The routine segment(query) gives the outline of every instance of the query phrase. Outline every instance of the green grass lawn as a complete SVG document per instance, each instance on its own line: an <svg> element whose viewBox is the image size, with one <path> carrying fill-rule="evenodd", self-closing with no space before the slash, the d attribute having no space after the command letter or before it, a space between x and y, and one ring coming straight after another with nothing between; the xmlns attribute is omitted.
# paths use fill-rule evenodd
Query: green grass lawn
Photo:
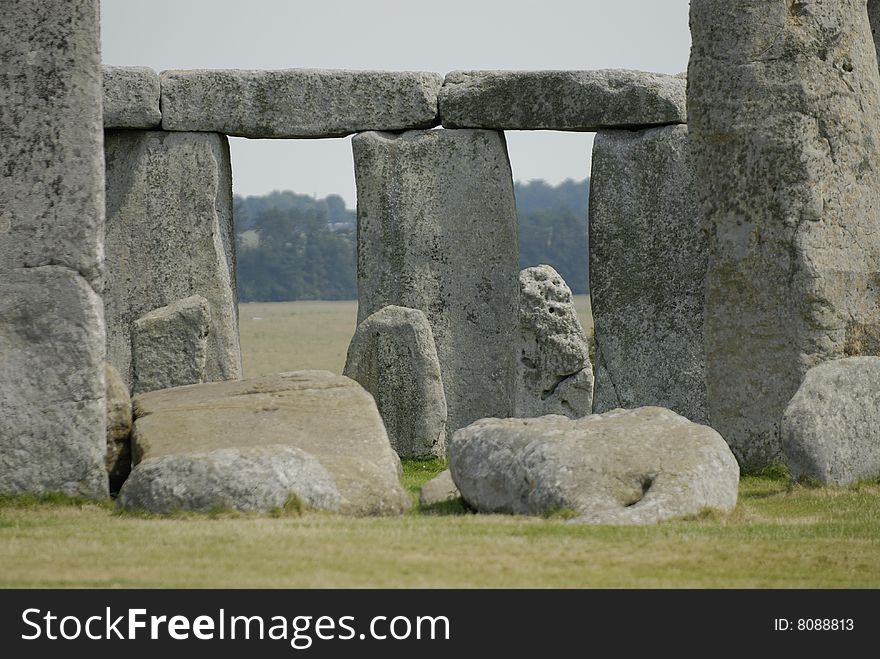
<svg viewBox="0 0 880 659"><path fill-rule="evenodd" d="M0 587L713 587L880 587L880 483L845 489L790 487L784 474L744 477L736 511L644 527L578 527L558 518L545 519L468 513L459 501L426 510L415 509L401 518L355 519L314 512L262 515L219 514L162 517L120 514L109 504L22 498L0 499ZM246 375L319 367L340 373L356 317L356 304L348 301L241 305L241 324ZM403 482L416 500L420 486L444 467L443 462L406 462ZM587 299L579 298L581 320L590 329Z"/></svg>
<svg viewBox="0 0 880 659"><path fill-rule="evenodd" d="M209 516L144 517L118 513L109 505L63 501L42 503L24 499L8 499L0 503L0 587L739 587L880 587L880 485L872 484L844 490L789 488L786 478L748 477L742 481L740 504L733 513L665 523L648 527L579 527L560 520L465 513L459 504L434 513L416 510L402 518L354 519L313 512L287 516L220 514ZM413 492L443 465L407 463L404 482Z"/></svg>

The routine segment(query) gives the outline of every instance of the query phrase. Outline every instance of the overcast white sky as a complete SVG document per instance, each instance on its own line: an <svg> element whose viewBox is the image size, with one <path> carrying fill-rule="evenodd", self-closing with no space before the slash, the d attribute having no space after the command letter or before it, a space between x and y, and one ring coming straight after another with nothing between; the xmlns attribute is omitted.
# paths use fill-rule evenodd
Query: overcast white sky
<svg viewBox="0 0 880 659"><path fill-rule="evenodd" d="M447 0L427 3L416 0L149 0L102 0L103 59L106 64L149 66L157 70L177 68L248 68L269 69L302 67L436 71L444 74L455 69L573 69L628 68L675 74L686 69L689 50L688 0ZM355 187L349 138L333 140L250 140L231 138L235 193L249 195L285 188L322 197L330 193L342 194L351 208L355 206ZM556 184L566 178L582 179L588 174L591 136L577 133L507 132L514 177L519 180L542 178Z"/></svg>

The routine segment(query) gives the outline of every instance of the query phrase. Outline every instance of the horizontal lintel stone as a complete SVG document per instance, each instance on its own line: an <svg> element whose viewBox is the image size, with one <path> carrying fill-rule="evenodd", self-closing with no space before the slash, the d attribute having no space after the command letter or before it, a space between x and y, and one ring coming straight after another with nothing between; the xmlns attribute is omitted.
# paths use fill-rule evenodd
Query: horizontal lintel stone
<svg viewBox="0 0 880 659"><path fill-rule="evenodd" d="M615 128L641 129L655 126L686 123L686 79L676 76L628 70L608 70L586 71L456 71L448 74L440 93L439 103L442 125L447 128L477 128L501 130L539 130L592 131Z"/></svg>
<svg viewBox="0 0 880 659"><path fill-rule="evenodd" d="M103 65L103 123L105 129L117 129L132 128L141 129L158 127L161 123L160 98L160 84L158 72L146 67L124 66L111 66Z"/></svg>
<svg viewBox="0 0 880 659"><path fill-rule="evenodd" d="M162 128L168 131L204 131L251 138L309 138L338 137L369 130L399 131L438 126L438 94L443 81L442 76L436 73L303 69L281 70L178 70L161 72Z"/></svg>

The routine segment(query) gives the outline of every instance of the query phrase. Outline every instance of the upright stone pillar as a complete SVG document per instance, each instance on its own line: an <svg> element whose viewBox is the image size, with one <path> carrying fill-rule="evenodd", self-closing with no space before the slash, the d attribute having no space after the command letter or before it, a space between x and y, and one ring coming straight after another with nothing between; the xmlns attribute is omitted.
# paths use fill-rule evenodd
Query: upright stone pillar
<svg viewBox="0 0 880 659"><path fill-rule="evenodd" d="M106 308L108 361L116 367L128 386L132 386L131 341L134 321L147 313L197 294L209 301L210 317L205 373L207 381L238 379L241 375L241 365L235 285L231 174L227 137L211 133L171 133L159 131L109 131L106 137L107 214L107 271L105 301Z"/></svg>
<svg viewBox="0 0 880 659"><path fill-rule="evenodd" d="M638 131L604 131L597 133L593 149L590 208L590 289L596 341L596 376L593 412L602 413L618 407L658 406L668 408L696 422L706 422L703 343L703 303L707 250L696 208L693 171L688 151L688 127L679 125Z"/></svg>
<svg viewBox="0 0 880 659"><path fill-rule="evenodd" d="M398 305L422 310L429 320L437 347L448 410L447 434L482 417L507 417L512 410L513 342L518 312L518 255L517 222L511 172L503 133L480 130L435 130L395 134L372 132L359 134L352 140L358 193L358 266L359 322L386 305Z"/></svg>
<svg viewBox="0 0 880 659"><path fill-rule="evenodd" d="M709 239L705 318L706 372L709 423L727 439L745 469L753 469L781 460L780 424L784 410L810 367L832 359L880 353L880 76L864 0L842 0L824 3L781 0L692 0L691 11L692 48L688 79L689 127L701 214Z"/></svg>
<svg viewBox="0 0 880 659"><path fill-rule="evenodd" d="M104 318L99 290L103 260L104 201L101 103L102 99L98 0L4 0L0 14L0 335L0 494L59 492L92 497L107 496L108 480L105 464Z"/></svg>

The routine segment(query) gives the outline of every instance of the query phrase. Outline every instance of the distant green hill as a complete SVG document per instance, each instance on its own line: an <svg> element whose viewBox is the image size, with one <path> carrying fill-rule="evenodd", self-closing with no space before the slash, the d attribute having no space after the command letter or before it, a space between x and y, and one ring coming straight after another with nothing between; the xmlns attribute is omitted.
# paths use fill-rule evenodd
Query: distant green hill
<svg viewBox="0 0 880 659"><path fill-rule="evenodd" d="M346 208L343 199L336 194L320 199L288 191L276 191L264 196L234 197L238 286L240 301L344 300L356 298L356 212ZM541 180L515 184L519 220L520 268L545 263L555 266L576 294L587 292L587 210L590 180L578 182L568 180L557 186L551 186Z"/></svg>

